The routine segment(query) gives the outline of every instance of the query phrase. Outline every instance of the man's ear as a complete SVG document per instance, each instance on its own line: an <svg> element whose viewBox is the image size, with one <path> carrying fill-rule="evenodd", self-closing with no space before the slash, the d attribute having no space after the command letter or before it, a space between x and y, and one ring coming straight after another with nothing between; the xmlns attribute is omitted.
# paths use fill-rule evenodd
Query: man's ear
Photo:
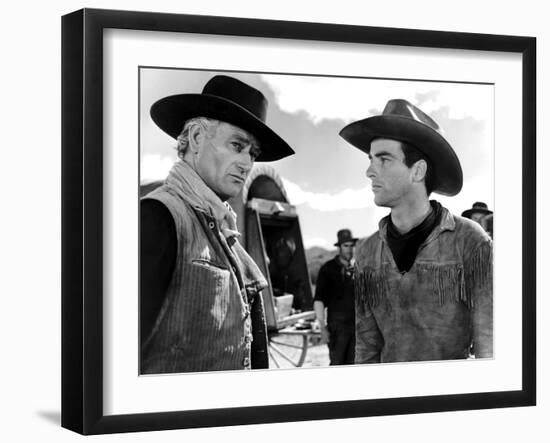
<svg viewBox="0 0 550 443"><path fill-rule="evenodd" d="M205 133L204 128L198 124L194 124L189 127L188 139L189 143L189 148L194 154L198 153L203 143L205 137Z"/></svg>
<svg viewBox="0 0 550 443"><path fill-rule="evenodd" d="M426 161L424 160L418 160L413 166L413 180L416 182L420 182L424 180L426 176L428 166Z"/></svg>

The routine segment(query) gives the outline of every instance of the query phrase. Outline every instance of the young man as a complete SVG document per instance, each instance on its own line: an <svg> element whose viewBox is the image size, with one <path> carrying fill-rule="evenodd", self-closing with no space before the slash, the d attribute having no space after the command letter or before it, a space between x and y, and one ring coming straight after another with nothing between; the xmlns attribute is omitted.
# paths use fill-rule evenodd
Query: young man
<svg viewBox="0 0 550 443"><path fill-rule="evenodd" d="M290 155L294 152L281 138L265 125L267 101L261 92L232 77L215 76L205 85L202 94L184 94L162 98L151 107L151 117L159 127L177 140L179 161L175 163L163 185L145 196L141 202L141 289L140 296L141 374L262 368L268 367L266 327L262 299L258 292L268 285L259 269L239 243L235 215L225 200L238 195L255 161L273 161Z"/></svg>
<svg viewBox="0 0 550 443"><path fill-rule="evenodd" d="M342 129L340 135L351 144L368 154L371 162L366 175L371 181L376 205L390 208L390 214L380 221L378 232L358 243L356 250L356 363L459 359L470 357L492 357L492 241L477 223L452 214L429 196L432 191L451 196L458 194L462 187L462 169L454 150L441 134L437 123L418 108L403 99L389 100L381 115L354 122Z"/></svg>
<svg viewBox="0 0 550 443"><path fill-rule="evenodd" d="M355 245L358 239L354 237L349 229L342 229L337 232L337 241L334 245L338 247L338 255L328 261L320 268L317 280L314 301L314 309L320 326L322 342L327 343L329 348L330 365L354 364L355 351L355 327L354 268L355 262L353 257Z"/></svg>

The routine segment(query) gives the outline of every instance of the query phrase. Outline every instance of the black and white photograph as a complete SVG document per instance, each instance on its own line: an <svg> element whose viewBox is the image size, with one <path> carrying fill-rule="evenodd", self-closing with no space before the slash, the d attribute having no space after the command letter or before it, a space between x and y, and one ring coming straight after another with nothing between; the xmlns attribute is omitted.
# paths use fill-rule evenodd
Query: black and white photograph
<svg viewBox="0 0 550 443"><path fill-rule="evenodd" d="M550 305L550 159L548 141L550 137L550 28L544 2L406 0L321 2L234 0L184 1L102 0L37 2L6 2L2 27L2 240L2 348L0 442L21 442L244 443L343 443L347 441L432 443L547 442L550 435L550 384L544 378L550 369L550 324L545 317Z"/></svg>
<svg viewBox="0 0 550 443"><path fill-rule="evenodd" d="M536 404L535 277L535 67L533 38L406 29L107 10L82 10L63 17L63 214L62 423L65 428L88 434L245 425L528 406Z"/></svg>
<svg viewBox="0 0 550 443"><path fill-rule="evenodd" d="M139 66L139 138L140 276L139 307L140 371L142 375L195 372L325 367L329 366L493 358L493 240L494 185L494 83L309 75Z"/></svg>

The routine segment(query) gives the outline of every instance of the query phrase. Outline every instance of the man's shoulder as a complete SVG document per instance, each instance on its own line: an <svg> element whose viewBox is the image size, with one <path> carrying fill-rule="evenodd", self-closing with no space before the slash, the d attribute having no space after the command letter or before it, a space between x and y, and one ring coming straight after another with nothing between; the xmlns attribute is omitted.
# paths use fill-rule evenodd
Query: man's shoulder
<svg viewBox="0 0 550 443"><path fill-rule="evenodd" d="M172 219L171 212L168 206L161 200L153 198L142 198L140 201L140 215L142 220L152 220L157 221L164 220L168 220Z"/></svg>
<svg viewBox="0 0 550 443"><path fill-rule="evenodd" d="M368 250L378 245L381 240L380 235L380 231L378 230L372 234L359 240L358 241L356 245L356 251L359 251Z"/></svg>
<svg viewBox="0 0 550 443"><path fill-rule="evenodd" d="M361 239L357 242L355 252L355 256L357 264L361 266L366 262L370 261L369 259L378 248L382 240L380 236L380 231L378 230L367 237Z"/></svg>
<svg viewBox="0 0 550 443"><path fill-rule="evenodd" d="M158 212L162 207L168 213L177 225L182 226L189 226L196 220L193 209L186 201L179 198L167 188L163 186L161 186L145 196L140 200L141 210L143 211L145 207L156 207Z"/></svg>
<svg viewBox="0 0 550 443"><path fill-rule="evenodd" d="M332 269L336 267L339 267L338 260L338 256L336 255L323 263L320 268L320 272L322 271L326 271Z"/></svg>
<svg viewBox="0 0 550 443"><path fill-rule="evenodd" d="M491 241L489 234L483 229L481 225L476 222L464 217L453 214L452 216L455 224L455 230L456 234L462 237L470 242L474 244L485 243L483 242Z"/></svg>
<svg viewBox="0 0 550 443"><path fill-rule="evenodd" d="M176 235L176 231L175 222L173 217L167 206L160 201L153 199L147 199L140 202L140 230L143 246L143 241L147 242L147 247L156 247L173 242Z"/></svg>
<svg viewBox="0 0 550 443"><path fill-rule="evenodd" d="M189 212L192 208L190 204L186 200L182 198L171 187L164 185L157 188L148 194L141 198L141 203L153 200L160 202L166 206L172 212L176 210Z"/></svg>
<svg viewBox="0 0 550 443"><path fill-rule="evenodd" d="M450 234L457 247L461 249L465 260L469 260L473 256L477 254L483 249L492 250L492 240L489 235L478 223L464 217L452 214L452 218L454 223L454 229L447 234Z"/></svg>

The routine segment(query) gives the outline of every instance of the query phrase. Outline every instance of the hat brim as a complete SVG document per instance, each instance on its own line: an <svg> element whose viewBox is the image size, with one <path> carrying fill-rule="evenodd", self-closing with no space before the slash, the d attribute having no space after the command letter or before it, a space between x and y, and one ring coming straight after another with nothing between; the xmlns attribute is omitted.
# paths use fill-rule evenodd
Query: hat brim
<svg viewBox="0 0 550 443"><path fill-rule="evenodd" d="M186 120L201 116L226 122L245 130L255 136L260 143L261 152L255 161L266 162L278 160L293 154L294 150L278 135L252 113L234 102L221 97L205 94L180 94L163 98L153 104L150 111L152 119L162 130L175 139L180 135Z"/></svg>
<svg viewBox="0 0 550 443"><path fill-rule="evenodd" d="M477 213L479 213L485 215L491 214L494 212L490 210L483 208L472 208L465 211L461 214L461 216L466 218L470 218L472 214Z"/></svg>
<svg viewBox="0 0 550 443"><path fill-rule="evenodd" d="M333 245L335 246L339 246L344 243L351 242L357 243L356 242L360 239L356 238L351 238L351 239L340 242L337 242Z"/></svg>
<svg viewBox="0 0 550 443"><path fill-rule="evenodd" d="M370 150L372 141L377 138L387 138L411 144L425 154L433 164L433 176L434 192L444 195L452 196L458 194L462 188L463 182L462 169L458 157L450 145L440 133L426 125L406 117L395 115L380 115L354 122L343 128L340 132L340 136L357 148L368 154Z"/></svg>

